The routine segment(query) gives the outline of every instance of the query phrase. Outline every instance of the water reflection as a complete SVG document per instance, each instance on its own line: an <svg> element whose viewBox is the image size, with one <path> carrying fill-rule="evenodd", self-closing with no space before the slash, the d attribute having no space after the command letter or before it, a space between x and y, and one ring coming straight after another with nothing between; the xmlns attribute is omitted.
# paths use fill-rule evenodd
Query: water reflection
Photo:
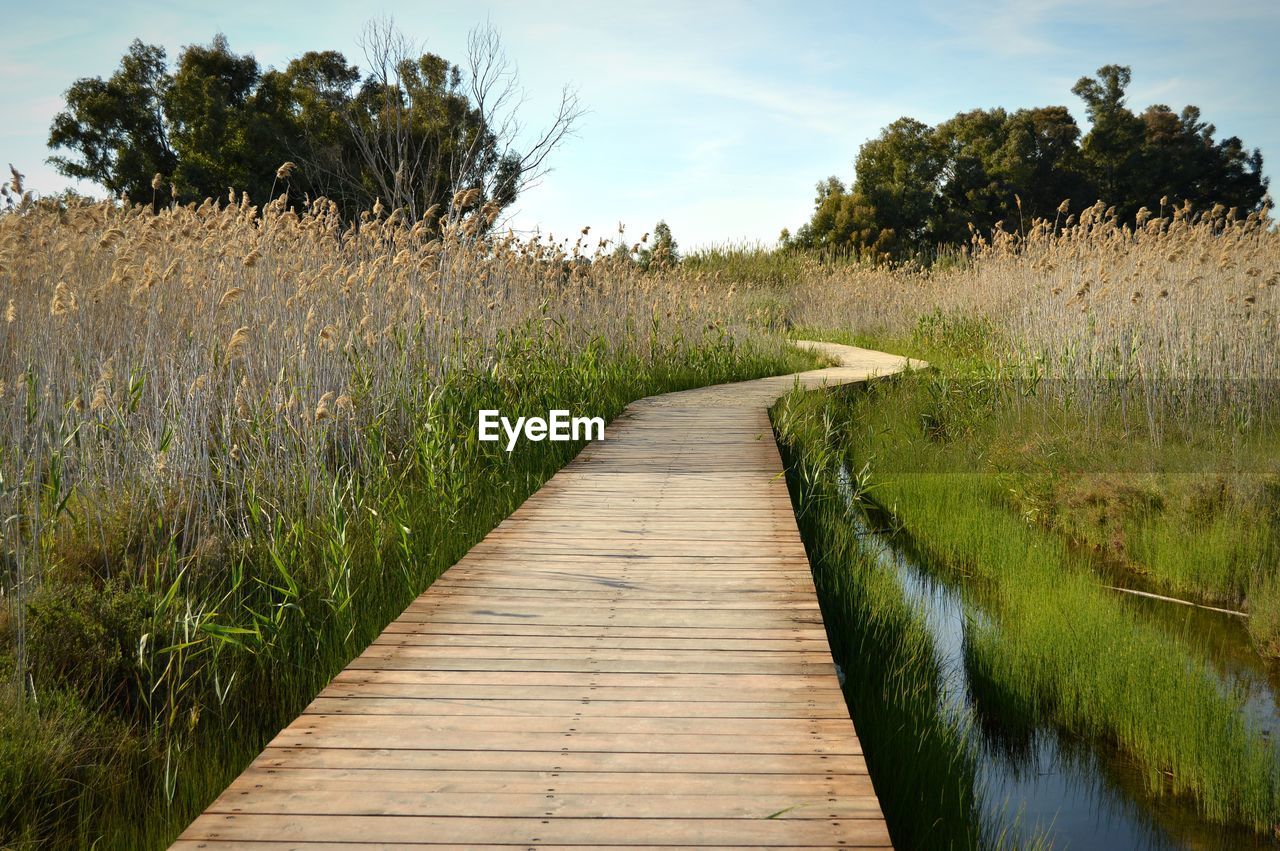
<svg viewBox="0 0 1280 851"><path fill-rule="evenodd" d="M1056 848L1117 849L1164 849L1188 847L1208 849L1275 848L1277 844L1247 831L1227 831L1199 820L1193 808L1147 795L1137 769L1123 755L1103 744L1076 740L1033 712L1021 712L997 695L969 663L965 644L970 629L990 626L987 616L973 600L922 567L910 554L892 544L892 538L871 528L861 512L851 509L850 516L874 561L895 576L906 598L919 609L930 632L943 681L942 710L967 735L977 754L980 817L1009 844L1024 845L1048 840ZM1175 640L1186 641L1209 658L1221 676L1224 689L1238 689L1246 698L1246 712L1259 730L1275 729L1277 714L1275 671L1252 652L1238 624L1209 623L1204 616L1231 617L1181 606L1169 613L1169 603L1125 595L1135 614L1161 622ZM851 476L843 469L839 486L851 506L854 498Z"/></svg>

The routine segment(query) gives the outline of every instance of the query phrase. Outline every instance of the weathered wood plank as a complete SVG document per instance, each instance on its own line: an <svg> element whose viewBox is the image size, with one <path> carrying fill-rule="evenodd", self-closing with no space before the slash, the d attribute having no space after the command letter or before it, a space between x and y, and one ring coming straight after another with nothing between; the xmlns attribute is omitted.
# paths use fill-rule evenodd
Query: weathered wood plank
<svg viewBox="0 0 1280 851"><path fill-rule="evenodd" d="M268 836L287 841L293 840L354 843L393 842L410 837L438 837L455 843L526 844L560 843L569 845L620 846L638 844L692 847L699 845L745 848L790 842L801 847L885 847L890 844L884 822L878 818L855 818L828 820L739 819L591 818L457 818L384 815L374 816L336 816L316 814L305 816L206 813L183 834L183 839L260 840Z"/></svg>
<svg viewBox="0 0 1280 851"><path fill-rule="evenodd" d="M740 776L758 774L809 774L822 780L843 774L866 775L866 767L861 757L842 758L824 754L793 754L764 753L738 754L654 752L573 752L528 750L506 751L472 751L377 748L302 748L269 746L253 765L268 768L359 768L375 766L385 769L536 771L561 772L584 771L670 773L713 773L727 775L726 783Z"/></svg>
<svg viewBox="0 0 1280 851"><path fill-rule="evenodd" d="M682 718L730 719L737 718L821 719L826 718L844 720L843 708L832 702L822 706L802 701L776 702L746 701L733 702L709 700L655 701L580 700L545 697L526 699L480 698L451 698L444 694L427 697L403 697L398 691L389 696L368 695L368 689L361 689L353 696L319 696L304 710L305 714L343 715L348 714L507 716L531 715L536 716L633 719Z"/></svg>
<svg viewBox="0 0 1280 851"><path fill-rule="evenodd" d="M268 782L263 789L231 789L211 805L207 812L293 815L394 816L433 816L483 818L541 818L549 816L568 818L605 819L622 810L634 819L816 819L858 819L879 817L879 806L874 797L864 794L840 799L812 787L800 793L762 792L755 794L721 784L721 794L621 793L543 791L519 793L473 788L460 791L381 790L353 783L336 796L333 789L287 789Z"/></svg>
<svg viewBox="0 0 1280 851"><path fill-rule="evenodd" d="M575 794L586 793L616 795L723 795L726 778L715 773L491 771L439 771L408 769L348 769L270 768L250 767L226 791L252 793L256 788L341 791L356 788L383 791L412 791L426 795L440 793ZM828 797L863 796L873 793L871 779L865 775L835 775L829 780L809 774L751 774L735 779L734 790L743 795L813 795L816 789Z"/></svg>

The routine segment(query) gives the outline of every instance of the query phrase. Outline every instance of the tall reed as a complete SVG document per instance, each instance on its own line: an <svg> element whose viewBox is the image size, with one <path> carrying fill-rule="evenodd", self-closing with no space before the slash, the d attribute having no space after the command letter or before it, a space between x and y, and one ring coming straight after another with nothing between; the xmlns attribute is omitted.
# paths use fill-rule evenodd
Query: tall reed
<svg viewBox="0 0 1280 851"><path fill-rule="evenodd" d="M573 444L526 444L511 454L475 439L476 410L495 407L514 417L564 407L610 417L639 395L789 370L810 361L730 321L727 299L695 274L665 267L642 272L630 252L614 253L607 242L527 240L490 232L492 208L454 223L379 211L348 224L323 198L296 212L277 200L259 211L235 193L229 200L161 210L102 203L28 201L0 218L0 284L6 317L0 326L0 661L0 845L162 846L310 696L434 578L573 454Z"/></svg>

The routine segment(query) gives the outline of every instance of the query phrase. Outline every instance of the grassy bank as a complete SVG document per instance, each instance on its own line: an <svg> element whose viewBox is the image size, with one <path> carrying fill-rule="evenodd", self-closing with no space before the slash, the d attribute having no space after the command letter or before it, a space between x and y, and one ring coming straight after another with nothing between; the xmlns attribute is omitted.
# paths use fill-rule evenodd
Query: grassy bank
<svg viewBox="0 0 1280 851"><path fill-rule="evenodd" d="M968 736L943 711L942 681L931 635L920 612L907 601L895 578L877 565L853 520L846 492L842 492L840 470L850 460L843 448L848 444L847 419L832 418L821 393L796 393L774 408L775 429L784 453L789 487L812 567L834 659L845 673L844 692L896 848L974 848L990 846L990 832L981 823L975 800L975 754Z"/></svg>
<svg viewBox="0 0 1280 851"><path fill-rule="evenodd" d="M1136 618L1099 579L1101 554L1074 545L1053 523L1027 511L1019 490L1033 475L1006 460L1011 452L1038 458L1037 476L1081 476L1070 460L1107 449L1096 435L1109 435L1112 425L1098 406L1075 413L1091 421L1078 431L1061 396L1022 404L1010 390L1020 385L995 376L955 370L981 366L981 355L958 344L950 353L934 341L918 338L905 352L941 363L942 370L878 384L865 392L793 403L822 406L805 414L833 432L867 499L890 518L932 564L994 615L990 624L970 629L965 648L972 675L1003 697L1009 714L1034 713L1076 737L1115 747L1139 769L1145 795L1185 802L1207 821L1270 833L1280 818L1280 763L1272 745L1245 724L1238 697L1228 692L1200 656L1161 629ZM1076 454L1033 454L1054 441L1042 441L1050 422L1066 432L1063 443ZM1201 588L1210 588L1216 573L1191 571ZM1237 547L1255 539L1227 536ZM1178 524L1176 515L1152 523ZM1194 547L1182 556L1195 565Z"/></svg>
<svg viewBox="0 0 1280 851"><path fill-rule="evenodd" d="M162 847L391 617L577 451L570 443L524 444L512 454L474 439L477 409L494 407L509 416L542 415L553 406L610 418L637 396L808 367L807 357L730 325L722 300L676 270L644 275L632 263L584 256L574 248L478 238L478 218L431 227L375 215L348 229L322 202L305 215L241 205L178 208L156 215L107 205L37 206L0 218L0 273L10 298L0 336L4 598L0 651L7 673L0 698L0 845L127 848Z"/></svg>
<svg viewBox="0 0 1280 851"><path fill-rule="evenodd" d="M888 472L975 473L992 478L994 497L1005 510L1089 553L1096 573L1106 581L1251 614L1249 625L1258 651L1271 657L1280 653L1277 586L1280 553L1280 423L1268 417L1234 423L1235 409L1148 403L1142 382L1083 382L1037 378L999 360L1000 337L988 323L923 317L913 334L889 339L864 335L842 339L926 358L938 369L878 411L866 410L867 427L888 434L872 451L882 456Z"/></svg>

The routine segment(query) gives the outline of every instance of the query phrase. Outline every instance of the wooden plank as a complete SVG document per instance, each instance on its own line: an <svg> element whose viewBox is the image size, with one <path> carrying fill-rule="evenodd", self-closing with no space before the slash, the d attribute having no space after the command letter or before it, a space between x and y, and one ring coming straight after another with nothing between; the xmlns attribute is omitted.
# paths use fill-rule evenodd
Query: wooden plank
<svg viewBox="0 0 1280 851"><path fill-rule="evenodd" d="M866 775L866 767L861 757L841 758L827 754L763 753L732 754L716 753L540 751L535 750L489 751L423 750L419 749L280 747L269 745L254 764L265 768L357 768L376 766L386 769L531 771L565 772L582 771L668 773L715 773L734 777L757 774L808 774L825 780L842 774Z"/></svg>
<svg viewBox="0 0 1280 851"><path fill-rule="evenodd" d="M849 719L814 719L791 716L779 718L633 717L560 717L541 715L450 715L415 717L411 720L392 715L352 715L306 714L290 725L290 729L341 739L348 735L372 732L386 733L388 743L411 727L413 735L464 732L542 733L590 735L669 736L676 735L778 737L782 739L809 742L816 736L845 734L852 728Z"/></svg>
<svg viewBox="0 0 1280 851"><path fill-rule="evenodd" d="M567 647L606 646L659 648L684 646L729 649L816 647L820 649L827 646L825 630L819 625L792 625L754 630L748 626L730 627L654 627L617 624L595 625L558 625L515 619L489 624L474 624L454 629L441 620L395 621L375 641L390 643L446 643L470 645L527 639L527 646L545 645Z"/></svg>
<svg viewBox="0 0 1280 851"><path fill-rule="evenodd" d="M181 851L351 851L354 843L313 841L279 840L230 841L213 839L191 840L180 839L172 847ZM519 843L494 844L488 843L469 843L464 845L449 843L405 842L398 840L392 843L374 842L361 842L353 846L368 851L510 851L514 848L524 851L580 851L584 848L607 846L573 844L568 845L539 842L535 844ZM806 848L855 847L839 844L834 846L821 844L811 845L797 845L793 841L783 845L758 844L747 846L755 851L783 851L787 849ZM646 845L628 844L624 846L629 851L670 851L672 845ZM739 847L702 844L696 847ZM875 845L863 847L885 847Z"/></svg>
<svg viewBox="0 0 1280 851"><path fill-rule="evenodd" d="M823 639L794 637L787 639L752 638L642 637L616 637L605 634L594 636L509 635L388 632L379 636L371 646L409 646L464 649L498 647L520 648L526 650L545 648L562 651L576 649L597 649L694 651L704 653L731 653L737 651L760 652L773 651L786 652L803 651L823 653L829 647Z"/></svg>
<svg viewBox="0 0 1280 851"><path fill-rule="evenodd" d="M207 812L304 815L489 817L494 818L540 818L550 816L565 818L606 819L613 813L626 811L630 819L820 819L858 819L879 817L879 805L873 796L850 796L843 800L812 787L801 793L762 792L755 795L720 783L722 795L696 795L661 793L539 792L513 793L487 789L469 789L462 791L381 790L354 783L342 790L287 789L269 783L262 789L232 789L215 801Z"/></svg>
<svg viewBox="0 0 1280 851"><path fill-rule="evenodd" d="M399 619L404 622L467 623L510 623L522 619L533 620L542 625L585 626L620 626L700 629L742 626L757 623L763 628L809 627L822 625L822 620L817 611L758 610L672 611L656 608L610 611L599 607L585 606L581 609L566 606L553 608L509 606L497 602L494 606L482 607L465 605L437 606L425 611L410 608Z"/></svg>
<svg viewBox="0 0 1280 851"><path fill-rule="evenodd" d="M497 658L509 660L558 660L574 654L564 651L581 650L592 662L621 661L664 661L672 659L699 660L709 659L743 661L780 661L819 664L829 663L831 657L820 648L806 650L793 647L763 650L718 648L713 643L702 643L694 647L652 649L619 647L609 648L594 646L584 648L512 646L508 644L464 647L397 643L391 644L380 643L372 646L362 657L372 659L388 658L463 659Z"/></svg>
<svg viewBox="0 0 1280 851"><path fill-rule="evenodd" d="M837 679L765 406L795 386L855 381L903 367L901 358L834 346L845 367L639 399L607 427L605 442L590 444L413 603L306 708L178 839L177 849L528 848L775 848L888 847L888 834Z"/></svg>
<svg viewBox="0 0 1280 851"><path fill-rule="evenodd" d="M398 697L410 700L431 700L440 702L517 701L574 701L595 706L620 703L744 703L766 707L777 704L806 703L824 709L837 708L836 717L848 717L839 688L762 688L727 691L722 688L692 685L664 688L575 685L473 684L465 680L425 682L404 682L393 672L379 672L378 679L347 679L329 684L320 694L324 697Z"/></svg>
<svg viewBox="0 0 1280 851"><path fill-rule="evenodd" d="M357 690L350 696L325 692L304 709L304 714L372 714L440 716L459 715L474 716L489 715L508 716L527 715L594 718L607 717L624 719L685 718L729 719L736 718L826 718L848 720L843 707L832 702L822 706L805 701L744 701L688 700L674 701L582 700L543 697L530 699L480 698L459 698L441 694L428 697L404 697L398 689L385 696L373 694L366 688Z"/></svg>
<svg viewBox="0 0 1280 851"><path fill-rule="evenodd" d="M520 670L473 671L465 670L360 669L349 667L335 677L334 682L343 683L377 682L406 684L461 683L470 685L487 684L509 687L554 685L579 687L585 690L605 692L615 688L648 688L656 691L694 689L746 692L761 691L771 694L782 694L790 690L798 692L840 691L833 670L763 674L757 673L666 672L562 671L529 671L520 666Z"/></svg>
<svg viewBox="0 0 1280 851"><path fill-rule="evenodd" d="M861 746L853 736L811 734L803 729L784 734L759 735L746 739L698 734L667 734L657 741L649 735L620 733L516 733L483 731L483 735L465 737L448 735L438 729L425 729L399 722L378 727L359 727L312 730L306 727L306 720L315 716L302 716L269 743L277 747L457 751L467 753L483 751L513 752L522 750L559 753L651 753L658 748L664 753L747 755L759 754L861 755ZM340 720L349 721L362 716L350 716Z"/></svg>
<svg viewBox="0 0 1280 851"><path fill-rule="evenodd" d="M680 673L721 675L726 674L766 674L806 676L829 672L834 676L834 669L830 661L823 667L805 662L740 660L705 657L643 660L577 657L511 659L507 658L442 658L435 656L415 657L398 654L378 654L373 656L363 655L350 662L348 670L408 671L419 672L449 671L466 672L506 672L588 673L597 672L648 674Z"/></svg>
<svg viewBox="0 0 1280 851"><path fill-rule="evenodd" d="M433 771L427 770L267 768L250 767L226 791L251 793L258 788L344 791L357 788L379 791L413 791L426 795L439 793L512 794L569 794L586 793L616 795L720 795L724 793L725 776L713 773L490 771ZM835 775L829 780L809 774L748 774L734 782L734 790L744 795L811 795L817 790L827 797L869 796L874 791L867 775Z"/></svg>
<svg viewBox="0 0 1280 851"><path fill-rule="evenodd" d="M448 837L453 843L524 844L562 843L567 845L614 846L641 844L689 847L695 845L746 848L790 842L802 847L886 847L890 845L884 822L878 818L858 818L827 820L740 819L526 818L461 818L382 815L376 816L336 816L316 814L303 818L280 815L206 813L183 834L184 840L215 839L240 842L276 836L277 840L360 843L393 842L409 837Z"/></svg>

